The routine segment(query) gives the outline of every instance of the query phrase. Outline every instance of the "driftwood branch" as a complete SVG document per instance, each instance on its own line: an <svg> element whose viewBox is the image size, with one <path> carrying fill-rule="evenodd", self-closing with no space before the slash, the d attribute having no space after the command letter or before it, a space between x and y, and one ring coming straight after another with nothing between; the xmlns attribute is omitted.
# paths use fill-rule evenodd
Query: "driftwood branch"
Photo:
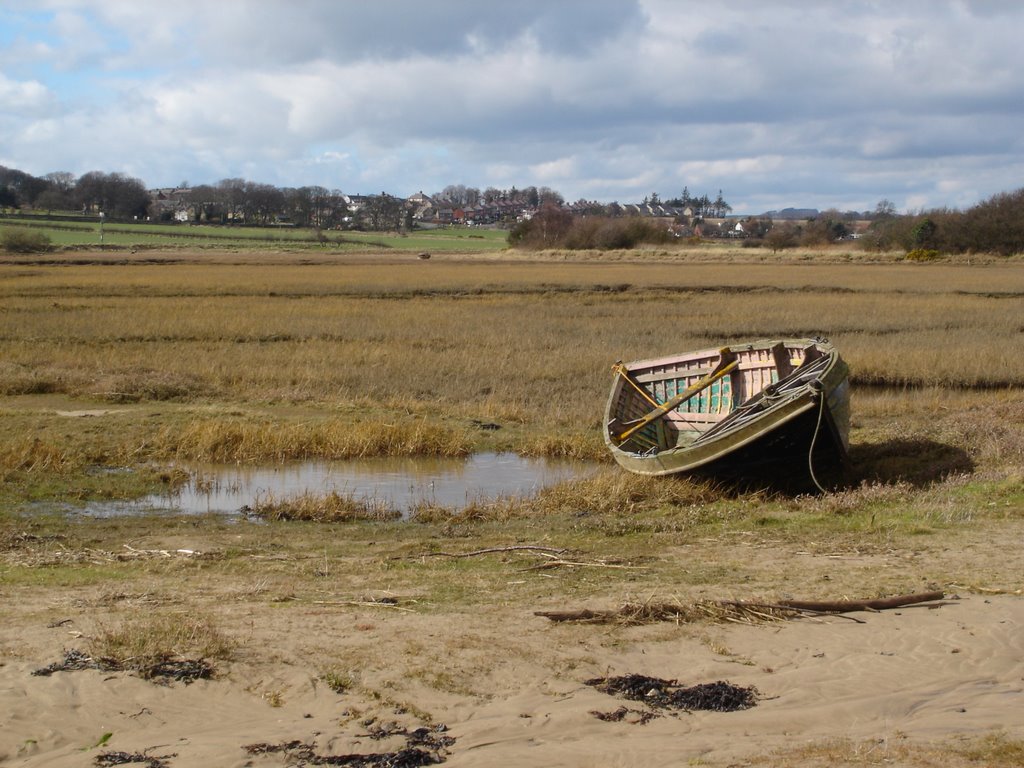
<svg viewBox="0 0 1024 768"><path fill-rule="evenodd" d="M494 554L519 553L536 556L540 562L518 570L518 572L529 572L544 571L559 568L584 568L631 569L636 567L617 558L602 558L594 560L582 560L577 557L568 560L571 549L536 545L509 545L484 548L465 552L456 552L438 551L391 558L395 560L421 560L428 557L465 558Z"/></svg>
<svg viewBox="0 0 1024 768"><path fill-rule="evenodd" d="M853 611L875 611L938 601L944 599L944 593L936 591L881 599L824 601L779 600L774 603L742 601L699 601L689 605L674 603L658 603L628 604L614 610L537 611L533 614L557 622L641 624L661 621L692 622L701 620L746 623L783 620L810 615L836 615ZM843 617L857 622L853 617Z"/></svg>
<svg viewBox="0 0 1024 768"><path fill-rule="evenodd" d="M343 606L392 609L396 611L414 613L413 609L398 605L397 601L393 602L389 602L373 600L340 600L336 601L320 600L313 600L311 604L330 606Z"/></svg>
<svg viewBox="0 0 1024 768"><path fill-rule="evenodd" d="M776 620L782 618L796 618L802 616L814 617L823 616L833 616L846 619L858 623L864 623L863 621L851 616L847 616L841 612L822 610L806 607L797 607L783 603L762 603L739 601L720 601L720 605L757 616L759 611L763 611Z"/></svg>
<svg viewBox="0 0 1024 768"><path fill-rule="evenodd" d="M1014 590L998 588L994 588L977 586L952 584L951 587L960 590L976 592L981 594L1000 595L1024 595L1024 589L1018 589Z"/></svg>
<svg viewBox="0 0 1024 768"><path fill-rule="evenodd" d="M615 610L595 611L587 609L570 611L535 611L534 615L546 618L555 622L605 623L617 620L622 617L621 611Z"/></svg>
<svg viewBox="0 0 1024 768"><path fill-rule="evenodd" d="M799 610L808 610L826 613L841 613L855 611L877 611L942 600L945 596L942 591L933 591L923 593L911 594L878 599L822 601L786 600L776 601L778 605Z"/></svg>
<svg viewBox="0 0 1024 768"><path fill-rule="evenodd" d="M543 570L547 570L560 567L584 567L618 569L634 569L635 567L628 564L624 564L620 562L611 562L599 560L590 562L574 560L554 559L536 565L521 569L519 572L525 572Z"/></svg>
<svg viewBox="0 0 1024 768"><path fill-rule="evenodd" d="M568 549L531 545L510 545L512 546L494 547L465 552L429 552L412 556L412 558L435 557L443 557L458 558L471 557L489 554L524 551L525 552L548 553L559 555L566 553Z"/></svg>

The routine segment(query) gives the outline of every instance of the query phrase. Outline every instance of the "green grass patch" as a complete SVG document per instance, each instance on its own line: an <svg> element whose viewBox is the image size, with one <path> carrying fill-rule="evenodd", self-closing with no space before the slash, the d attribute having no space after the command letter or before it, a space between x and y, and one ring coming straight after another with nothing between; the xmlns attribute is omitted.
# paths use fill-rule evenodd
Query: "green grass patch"
<svg viewBox="0 0 1024 768"><path fill-rule="evenodd" d="M23 551L17 554L8 554L0 564L0 584L11 587L52 588L74 588L93 587L124 582L131 577L115 565L100 565L93 563L72 562L76 559L85 559L70 553L66 557L68 564L54 564L51 557L36 557L33 550Z"/></svg>
<svg viewBox="0 0 1024 768"><path fill-rule="evenodd" d="M378 249L440 253L492 251L507 248L507 232L503 230L455 228L432 230L415 230L409 233L343 231L327 231L320 234L310 229L283 227L261 227L107 222L101 226L97 221L66 221L54 222L32 217L4 218L3 225L19 242L28 237L47 238L53 246L94 248L101 246L157 248L290 248L324 250L357 250Z"/></svg>
<svg viewBox="0 0 1024 768"><path fill-rule="evenodd" d="M90 520L6 515L0 517L0 582L9 586L78 587L127 582L146 577L172 578L181 589L205 591L204 583L288 609L330 596L341 604L362 605L364 595L385 588L398 597L398 605L373 608L375 617L394 611L436 612L514 601L528 605L547 599L554 588L566 603L619 595L683 595L710 588L720 596L766 597L794 578L812 585L817 561L832 576L823 596L851 591L868 596L908 590L908 572L941 584L958 583L1005 586L1003 562L982 567L936 556L956 552L960 542L980 539L1020 519L999 513L953 517L936 513L936 504L972 496L991 498L1002 491L1002 481L949 484L907 496L898 489L883 497L875 487L819 497L775 498L695 488L671 492L628 475L620 485L612 470L552 491L552 497L518 501L512 511L498 504L485 515L480 509L469 515L452 511L421 522L231 522L215 517L140 517ZM869 559L862 570L851 564L836 572L827 558L839 552L862 558L923 549L934 554L905 569L878 568ZM157 557L115 561L127 542L137 550L201 549L210 557ZM796 562L808 572L781 571L760 553L804 553ZM522 545L544 546L552 551L538 551Z"/></svg>

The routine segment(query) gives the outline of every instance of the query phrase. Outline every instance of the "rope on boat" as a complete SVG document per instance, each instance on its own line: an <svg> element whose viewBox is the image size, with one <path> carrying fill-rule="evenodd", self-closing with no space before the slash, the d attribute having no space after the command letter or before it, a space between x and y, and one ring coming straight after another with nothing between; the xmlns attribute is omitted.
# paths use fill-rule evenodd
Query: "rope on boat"
<svg viewBox="0 0 1024 768"><path fill-rule="evenodd" d="M696 442L704 441L722 433L736 429L759 417L767 410L795 394L797 390L807 385L808 379L821 373L829 363L829 357L823 357L806 364L788 377L767 387L757 395L740 404L724 419L715 424L699 435Z"/></svg>
<svg viewBox="0 0 1024 768"><path fill-rule="evenodd" d="M819 412L816 427L812 439L808 455L808 466L811 478L815 486L823 493L827 493L826 489L821 485L816 476L813 465L813 455L815 448L817 439L822 425L825 408L826 398L824 391L820 386L820 382L814 382L819 386L814 388L818 389L819 407Z"/></svg>

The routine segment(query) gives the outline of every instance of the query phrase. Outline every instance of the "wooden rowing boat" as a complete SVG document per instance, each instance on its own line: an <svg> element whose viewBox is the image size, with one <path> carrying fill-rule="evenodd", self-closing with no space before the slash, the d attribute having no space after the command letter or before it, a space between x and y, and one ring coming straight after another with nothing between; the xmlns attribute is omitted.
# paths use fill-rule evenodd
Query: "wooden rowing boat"
<svg viewBox="0 0 1024 768"><path fill-rule="evenodd" d="M738 478L772 473L771 477L803 475L821 487L820 477L847 464L849 421L848 368L831 343L821 339L760 340L760 341L613 366L614 380L606 410L604 438L617 462L628 470L649 476L698 471Z"/></svg>

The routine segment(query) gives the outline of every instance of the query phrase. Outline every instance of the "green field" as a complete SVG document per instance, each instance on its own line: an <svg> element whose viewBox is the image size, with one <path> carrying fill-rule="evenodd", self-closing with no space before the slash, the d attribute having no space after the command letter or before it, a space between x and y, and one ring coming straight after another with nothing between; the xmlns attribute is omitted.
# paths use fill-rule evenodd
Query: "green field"
<svg viewBox="0 0 1024 768"><path fill-rule="evenodd" d="M496 251L506 248L507 232L503 230L456 228L429 230L417 230L411 233L336 231L324 232L320 238L314 230L288 227L260 227L106 222L101 226L98 221L50 220L36 215L0 218L0 229L11 227L28 228L46 235L55 247L66 248L176 248L261 249L365 251L369 249L438 252Z"/></svg>

